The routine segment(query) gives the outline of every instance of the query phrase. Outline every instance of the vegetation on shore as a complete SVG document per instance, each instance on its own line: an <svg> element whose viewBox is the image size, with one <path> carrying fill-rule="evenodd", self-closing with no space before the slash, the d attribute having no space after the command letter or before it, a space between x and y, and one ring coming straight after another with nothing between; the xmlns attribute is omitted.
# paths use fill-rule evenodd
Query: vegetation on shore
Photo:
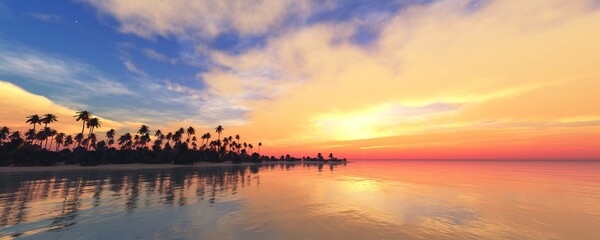
<svg viewBox="0 0 600 240"><path fill-rule="evenodd" d="M141 125L138 131L132 134L128 132L118 136L114 129L108 130L105 135L105 140L101 140L94 131L102 127L100 119L93 116L91 112L85 111L78 111L74 117L76 121L81 122L82 126L81 132L73 136L58 131L48 126L59 120L57 116L49 113L41 116L37 114L26 116L26 123L32 124L32 128L23 134L19 131L11 131L7 126L0 128L0 166L48 166L60 164L79 164L85 166L104 164L150 163L163 164L171 163L176 164L192 164L196 162L218 162L231 161L235 163L247 162L280 161L345 161L345 159L337 159L330 153L327 159L320 153L315 157L306 157L298 158L288 155L277 157L260 155L262 141L257 144L257 148L251 143L242 142L240 135L221 137L225 129L220 125L213 129L218 136L215 140L210 132L203 133L198 141L196 129L190 126L186 129L182 127L175 131L164 133L160 130L153 131L146 125Z"/></svg>

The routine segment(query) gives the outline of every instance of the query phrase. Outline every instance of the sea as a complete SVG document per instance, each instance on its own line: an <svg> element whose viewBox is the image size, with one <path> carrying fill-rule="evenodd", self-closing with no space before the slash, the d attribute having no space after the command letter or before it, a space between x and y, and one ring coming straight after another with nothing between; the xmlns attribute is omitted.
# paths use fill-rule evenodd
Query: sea
<svg viewBox="0 0 600 240"><path fill-rule="evenodd" d="M213 167L187 167L152 169L129 169L107 170L97 169L0 172L0 239L480 239L600 239L600 161L536 161L514 160L510 161L440 160L350 160L346 163L329 164L275 163Z"/></svg>

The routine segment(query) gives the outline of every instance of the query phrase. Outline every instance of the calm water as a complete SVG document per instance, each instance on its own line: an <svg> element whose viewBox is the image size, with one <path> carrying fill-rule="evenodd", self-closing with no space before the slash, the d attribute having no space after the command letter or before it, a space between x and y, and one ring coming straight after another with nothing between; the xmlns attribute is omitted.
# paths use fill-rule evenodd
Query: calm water
<svg viewBox="0 0 600 240"><path fill-rule="evenodd" d="M0 173L0 239L246 239L452 239L600 239L600 162L459 162L358 161L344 165L329 166L303 165L287 166L281 165L242 167L188 168L148 170L94 170L24 173Z"/></svg>

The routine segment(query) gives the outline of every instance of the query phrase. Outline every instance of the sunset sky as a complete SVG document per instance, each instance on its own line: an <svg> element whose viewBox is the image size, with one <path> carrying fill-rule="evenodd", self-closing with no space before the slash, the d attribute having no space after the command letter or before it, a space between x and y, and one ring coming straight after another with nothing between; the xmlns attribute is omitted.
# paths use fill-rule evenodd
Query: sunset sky
<svg viewBox="0 0 600 240"><path fill-rule="evenodd" d="M102 134L113 127L119 135L147 124L152 130L173 131L181 127L194 126L199 134L212 132L217 125L224 125L224 135L240 134L243 141L264 144L261 153L271 155L290 153L299 156L315 156L317 152L355 159L409 158L444 159L600 159L600 0L402 0L398 1L348 0L305 1L293 0L246 1L80 0L66 1L0 0L0 125L16 130L26 130L25 116L32 114L55 113L60 121L50 126L66 133L80 132L81 124L72 117L77 110L88 110L102 119L102 127L95 132Z"/></svg>

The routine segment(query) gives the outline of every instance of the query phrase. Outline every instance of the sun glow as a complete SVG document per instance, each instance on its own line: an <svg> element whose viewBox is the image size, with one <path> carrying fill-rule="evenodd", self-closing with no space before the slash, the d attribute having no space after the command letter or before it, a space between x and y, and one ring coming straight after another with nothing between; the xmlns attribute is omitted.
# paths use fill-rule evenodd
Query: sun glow
<svg viewBox="0 0 600 240"><path fill-rule="evenodd" d="M348 113L340 112L336 112L318 115L312 119L311 130L319 135L338 141L353 140L368 139L388 136L390 134L384 126L391 124L389 116L387 113L391 110L391 106L379 106L379 107Z"/></svg>
<svg viewBox="0 0 600 240"><path fill-rule="evenodd" d="M348 177L344 179L343 178L344 188L346 189L350 192L355 192L353 193L362 192L371 192L371 191L375 192L380 191L381 187L382 187L380 182L375 180L361 177Z"/></svg>

